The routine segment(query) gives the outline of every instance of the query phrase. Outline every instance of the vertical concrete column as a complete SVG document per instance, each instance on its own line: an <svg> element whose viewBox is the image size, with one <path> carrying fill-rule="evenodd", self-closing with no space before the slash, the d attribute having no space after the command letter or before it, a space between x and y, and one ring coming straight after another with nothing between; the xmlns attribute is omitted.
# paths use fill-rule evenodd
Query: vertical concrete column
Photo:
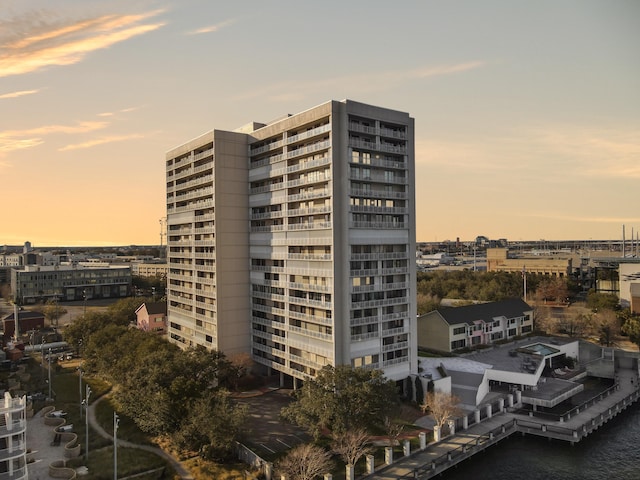
<svg viewBox="0 0 640 480"><path fill-rule="evenodd" d="M448 425L450 432L451 435L455 435L455 421L453 420L448 420Z"/></svg>
<svg viewBox="0 0 640 480"><path fill-rule="evenodd" d="M479 424L480 422L480 412L477 408L474 412L474 419L476 424Z"/></svg>
<svg viewBox="0 0 640 480"><path fill-rule="evenodd" d="M541 427L542 431L542 432L546 432L547 430L547 426L543 424Z"/></svg>
<svg viewBox="0 0 640 480"><path fill-rule="evenodd" d="M486 406L486 411L487 417L488 419L492 418L492 409L491 404L490 404Z"/></svg>
<svg viewBox="0 0 640 480"><path fill-rule="evenodd" d="M332 478L333 478L331 473L326 473L328 474L324 474L323 480L332 480Z"/></svg>
<svg viewBox="0 0 640 480"><path fill-rule="evenodd" d="M504 410L504 405L505 403L503 398L500 398L499 401L499 411L501 414Z"/></svg>
<svg viewBox="0 0 640 480"><path fill-rule="evenodd" d="M366 470L367 474L371 474L374 473L375 467L375 459L374 455L372 455L368 454L367 456L366 454Z"/></svg>
<svg viewBox="0 0 640 480"><path fill-rule="evenodd" d="M355 476L354 475L354 466L352 465L345 465L345 476L346 480L354 480Z"/></svg>
<svg viewBox="0 0 640 480"><path fill-rule="evenodd" d="M280 372L279 377L279 383L281 388L284 388L285 384L285 380L284 373L282 372Z"/></svg>
<svg viewBox="0 0 640 480"><path fill-rule="evenodd" d="M426 433L424 432L420 432L419 434L420 448L421 450L425 450L426 448Z"/></svg>
<svg viewBox="0 0 640 480"><path fill-rule="evenodd" d="M403 453L405 457L411 456L409 455L411 454L410 447L410 441L407 439L405 439L403 443Z"/></svg>
<svg viewBox="0 0 640 480"><path fill-rule="evenodd" d="M467 430L469 428L468 423L468 417L465 413L465 416L463 418L463 427L462 425L463 430Z"/></svg>
<svg viewBox="0 0 640 480"><path fill-rule="evenodd" d="M509 408L513 407L514 403L514 399L513 394L508 394L507 397L507 403Z"/></svg>
<svg viewBox="0 0 640 480"><path fill-rule="evenodd" d="M385 464L387 465L391 465L393 462L393 448L391 447L385 447Z"/></svg>
<svg viewBox="0 0 640 480"><path fill-rule="evenodd" d="M517 390L515 400L516 404L520 404L521 402L521 398L522 392L519 390Z"/></svg>
<svg viewBox="0 0 640 480"><path fill-rule="evenodd" d="M433 430L434 442L439 442L441 439L441 430L440 426L436 425L434 425Z"/></svg>
<svg viewBox="0 0 640 480"><path fill-rule="evenodd" d="M264 466L264 470L265 478L266 480L270 480L272 479L273 471L273 464L271 463L265 463Z"/></svg>

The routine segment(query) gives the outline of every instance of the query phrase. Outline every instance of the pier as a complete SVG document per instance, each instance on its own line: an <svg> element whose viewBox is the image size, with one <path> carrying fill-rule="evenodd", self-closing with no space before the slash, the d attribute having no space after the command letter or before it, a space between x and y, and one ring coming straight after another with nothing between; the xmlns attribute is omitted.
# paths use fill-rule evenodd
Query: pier
<svg viewBox="0 0 640 480"><path fill-rule="evenodd" d="M443 438L440 442L429 444L422 450L415 451L367 476L366 479L387 480L410 479L430 479L476 454L514 434L533 435L569 442L575 444L588 436L640 399L640 391L638 387L638 371L631 369L621 369L617 371L616 383L614 387L591 400L567 412L556 420L551 420L542 416L535 416L535 412L524 414L516 413L515 409L507 409L492 415L454 434Z"/></svg>

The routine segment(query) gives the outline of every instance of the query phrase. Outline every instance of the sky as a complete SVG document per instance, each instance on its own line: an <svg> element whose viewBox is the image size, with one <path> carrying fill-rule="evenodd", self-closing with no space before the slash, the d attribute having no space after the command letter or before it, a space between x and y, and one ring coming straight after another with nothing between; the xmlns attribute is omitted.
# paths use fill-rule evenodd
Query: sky
<svg viewBox="0 0 640 480"><path fill-rule="evenodd" d="M253 121L266 122L332 100L350 99L407 112L415 118L417 241L472 240L478 235L511 240L621 239L624 224L627 238L640 230L640 33L640 2L634 0L446 1L331 0L315 1L107 0L0 0L0 245L66 246L159 245L161 218L165 216L165 155L168 150L213 129L232 130Z"/></svg>

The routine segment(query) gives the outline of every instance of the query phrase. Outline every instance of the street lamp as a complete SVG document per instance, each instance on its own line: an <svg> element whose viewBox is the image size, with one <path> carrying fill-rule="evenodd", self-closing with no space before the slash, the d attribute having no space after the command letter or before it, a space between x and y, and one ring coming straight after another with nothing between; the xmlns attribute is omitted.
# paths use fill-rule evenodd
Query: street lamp
<svg viewBox="0 0 640 480"><path fill-rule="evenodd" d="M51 370L51 348L49 348L48 351L48 374L49 394L47 398L52 399Z"/></svg>
<svg viewBox="0 0 640 480"><path fill-rule="evenodd" d="M79 388L80 408L80 416L81 420L83 416L83 403L82 392L83 394L82 385L82 375L83 373L81 368L79 365L78 369L79 375Z"/></svg>
<svg viewBox="0 0 640 480"><path fill-rule="evenodd" d="M114 433L113 437L114 441L114 480L117 480L117 433L119 422L119 418L116 412L114 412L114 422L113 427Z"/></svg>
<svg viewBox="0 0 640 480"><path fill-rule="evenodd" d="M83 403L86 410L85 415L85 446L86 460L88 463L89 453L89 416L88 412L89 404L89 398L91 394L91 388L87 383L86 388L86 396L82 403Z"/></svg>

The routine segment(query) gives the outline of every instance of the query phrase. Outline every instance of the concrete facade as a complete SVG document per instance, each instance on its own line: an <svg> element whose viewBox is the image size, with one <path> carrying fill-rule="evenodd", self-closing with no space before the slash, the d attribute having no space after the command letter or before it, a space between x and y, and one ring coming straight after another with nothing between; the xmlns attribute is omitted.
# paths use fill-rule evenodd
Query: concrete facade
<svg viewBox="0 0 640 480"><path fill-rule="evenodd" d="M300 380L313 375L325 365L350 365L384 369L389 378L399 379L416 370L415 241L414 132L413 119L405 113L345 100L329 102L268 124L253 123L233 133L214 130L167 153L167 190L169 339L183 346L202 345L229 353L250 352L257 363Z"/></svg>

